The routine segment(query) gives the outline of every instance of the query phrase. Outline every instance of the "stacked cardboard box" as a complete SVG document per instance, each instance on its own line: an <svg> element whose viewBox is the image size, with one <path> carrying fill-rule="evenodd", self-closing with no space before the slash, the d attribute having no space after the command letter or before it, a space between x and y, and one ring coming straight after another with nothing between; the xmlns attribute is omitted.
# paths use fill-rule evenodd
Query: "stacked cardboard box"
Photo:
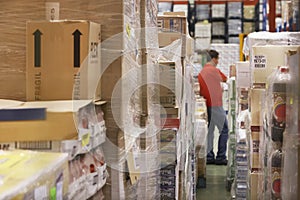
<svg viewBox="0 0 300 200"><path fill-rule="evenodd" d="M27 101L52 100L91 99L101 99L100 89L98 86L98 77L100 77L101 68L100 57L100 51L99 46L101 39L100 24L87 21L57 21L53 22L47 21L32 21L27 23L27 47L26 88L26 97Z"/></svg>
<svg viewBox="0 0 300 200"><path fill-rule="evenodd" d="M290 138L285 140L283 135L279 138L273 137L280 131L274 132L274 121L272 118L274 111L274 101L277 94L274 89L274 81L279 73L278 68L280 66L287 66L292 69L299 69L299 62L291 68L290 62L287 62L290 52L297 52L299 47L297 42L290 42L292 37L298 38L299 34L279 33L265 33L267 34L262 33L258 34L250 34L249 40L251 72L251 105L252 125L251 123L252 149L251 153L252 155L251 172L250 176L252 181L251 185L255 186L251 190L251 199L264 198L277 198L282 195L280 191L286 191L290 189L289 181L284 184L281 181L285 179L283 172L289 171L295 175L295 171L291 172L290 169L285 169L285 165L281 162L282 150L282 136L284 141L288 141ZM297 153L294 149L294 152L285 159L289 160ZM286 104L286 97L281 97L281 103ZM288 114L284 108L284 115L288 117L291 113ZM279 183L282 187L275 188ZM290 90L293 87L286 87L286 89ZM290 148L287 148L287 152L289 152ZM281 174L279 178L276 174ZM257 155L260 158L257 161ZM256 154L258 149L259 155ZM285 121L282 123L290 123ZM286 129L284 133L288 133ZM284 96L285 94L280 94Z"/></svg>
<svg viewBox="0 0 300 200"><path fill-rule="evenodd" d="M161 162L160 177L160 198L163 199L175 199L177 195L176 194L176 188L178 187L176 183L176 178L178 173L177 160L177 130L167 129L163 129L160 133L160 158Z"/></svg>
<svg viewBox="0 0 300 200"><path fill-rule="evenodd" d="M229 99L228 120L229 130L228 151L228 158L227 171L226 188L229 192L230 191L235 177L235 172L236 164L235 160L236 146L236 99L236 86L235 75L229 79Z"/></svg>
<svg viewBox="0 0 300 200"><path fill-rule="evenodd" d="M174 62L161 62L159 63L160 77L160 102L163 107L170 108L174 108L176 105L176 96L175 92L176 84L176 67Z"/></svg>

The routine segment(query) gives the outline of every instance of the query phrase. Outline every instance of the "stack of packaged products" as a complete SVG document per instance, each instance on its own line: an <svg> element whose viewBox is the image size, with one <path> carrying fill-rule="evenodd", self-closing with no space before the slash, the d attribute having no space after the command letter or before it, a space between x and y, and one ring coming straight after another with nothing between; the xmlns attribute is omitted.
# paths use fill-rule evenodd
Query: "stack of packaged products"
<svg viewBox="0 0 300 200"><path fill-rule="evenodd" d="M161 162L160 175L160 195L161 199L175 199L176 193L176 179L177 175L176 171L177 167L177 144L176 146L177 140L177 129L175 128L166 128L160 131L160 158Z"/></svg>
<svg viewBox="0 0 300 200"><path fill-rule="evenodd" d="M246 127L249 127L250 119L248 109L248 90L244 88L237 88L239 100L238 113L236 133L236 145L235 160L236 164L235 175L235 192L234 196L238 199L247 199L249 186L248 184L249 180L248 174L249 162L249 129Z"/></svg>
<svg viewBox="0 0 300 200"><path fill-rule="evenodd" d="M234 180L235 175L236 161L235 163L236 143L236 127L235 129L236 123L236 92L235 77L231 77L229 81L229 103L228 118L229 130L228 151L228 160L227 171L226 188L229 192L231 189L231 187Z"/></svg>

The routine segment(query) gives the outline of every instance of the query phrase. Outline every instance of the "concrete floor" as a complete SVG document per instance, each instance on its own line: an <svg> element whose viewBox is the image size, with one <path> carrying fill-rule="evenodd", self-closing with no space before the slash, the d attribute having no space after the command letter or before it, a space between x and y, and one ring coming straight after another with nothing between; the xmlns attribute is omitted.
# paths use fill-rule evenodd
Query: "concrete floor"
<svg viewBox="0 0 300 200"><path fill-rule="evenodd" d="M197 189L197 200L230 200L231 198L230 192L227 191L225 186L226 182L226 170L227 166L213 165L207 165L206 168L206 188Z"/></svg>

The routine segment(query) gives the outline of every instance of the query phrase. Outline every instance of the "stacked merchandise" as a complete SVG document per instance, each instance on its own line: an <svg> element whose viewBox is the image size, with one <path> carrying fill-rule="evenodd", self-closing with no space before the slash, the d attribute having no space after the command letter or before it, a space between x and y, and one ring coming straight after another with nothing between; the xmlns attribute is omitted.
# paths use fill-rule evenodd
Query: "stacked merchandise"
<svg viewBox="0 0 300 200"><path fill-rule="evenodd" d="M208 20L210 15L210 5L208 4L196 4L196 13L197 13L196 15L197 21Z"/></svg>
<svg viewBox="0 0 300 200"><path fill-rule="evenodd" d="M269 30L267 28L268 19L267 14L267 7L268 1L266 0L260 0L259 2L258 13L259 13L258 18L259 23L258 26L258 30L265 31Z"/></svg>
<svg viewBox="0 0 300 200"><path fill-rule="evenodd" d="M188 5L186 4L178 4L174 3L173 6L173 12L184 12L184 15L187 16L188 14Z"/></svg>
<svg viewBox="0 0 300 200"><path fill-rule="evenodd" d="M179 172L177 163L177 149L178 137L179 119L168 119L160 133L160 199L174 199L178 198L178 193L177 195L178 190L179 176Z"/></svg>
<svg viewBox="0 0 300 200"><path fill-rule="evenodd" d="M182 152L184 154L183 158L185 159L185 163L183 167L183 186L184 191L182 199L196 199L196 159L195 150L196 152L194 137L194 132L195 134L193 123L193 113L188 110L194 110L195 101L194 100L194 91L192 86L195 80L192 78L193 70L191 65L186 65L185 70L185 79L186 81L184 85L184 91L183 103L186 105L182 107L182 118L184 123L183 127L184 125Z"/></svg>
<svg viewBox="0 0 300 200"><path fill-rule="evenodd" d="M34 0L29 0L24 3L24 1L1 2L1 7L5 10L1 25L1 48L1 57L3 61L1 66L1 80L8 84L1 93L1 98L12 98L20 100L26 100L25 86L34 87L29 91L36 90L30 98L48 100L38 96L46 94L41 92L46 88L52 90L51 94L68 95L69 101L75 94L80 99L87 99L102 98L108 101L105 111L106 125L110 142L115 146L105 146L104 153L109 159L110 166L115 165L119 160L118 148L113 148L121 143L119 135L119 127L123 128L119 122L120 110L130 107L130 116L125 119L137 119L140 111L138 101L139 95L135 94L129 106L120 105L124 102L117 96L113 97L112 92L116 84L120 80L121 76L131 69L138 70L131 74L131 79L139 81L138 64L140 57L139 51L137 51L140 34L138 30L140 26L140 6L139 1L100 1L91 0L83 2L70 0L66 1L57 1L58 5L52 8L48 3ZM60 119L54 123L60 126L62 130L52 133L57 136L60 134L66 136L65 130L70 129L66 137L59 137L47 138L48 134L37 134L40 140L63 140L77 137L77 126L71 117L66 121ZM124 174L115 172L114 177L121 177L116 181L110 181L112 188L108 187L108 195L115 199L120 198L123 186ZM34 51L28 52L28 66L32 70L27 77L34 79L34 85L25 84L26 64L26 38L26 21L33 21L28 24L27 43ZM53 21L48 21L38 27L33 25L37 21L44 20L47 15L44 11L54 11L55 15L50 17ZM82 145L86 146L91 136L88 132L80 132ZM49 81L53 76L55 80L51 82L59 84L54 87L45 87L41 85ZM46 23L52 25L62 23L61 29L48 28L44 33ZM31 139L30 135L22 134L20 141ZM51 35L55 36L55 40L44 43ZM100 78L103 86L99 95L100 85L96 84ZM126 96L130 92L121 91L117 94ZM50 64L54 66L53 70L43 67ZM127 89L136 89L136 82ZM56 90L62 88L68 84L68 90ZM94 22L99 28L91 30ZM65 99L65 97L57 96L57 100ZM89 125L84 124L85 129L90 130ZM15 19L13 27L10 19ZM76 87L73 94L73 81ZM67 19L67 21L55 21L61 19ZM99 63L100 55L104 58ZM115 168L124 170L124 165L122 167ZM29 30L33 30L35 34L33 35ZM101 50L99 45L102 39ZM61 30L61 35L56 34ZM119 112L113 115L113 111ZM122 156L120 160L125 162ZM51 32L56 30L55 35ZM102 28L100 33L100 23ZM58 56L53 59L53 55ZM85 88L83 84L88 84ZM54 117L49 119L58 119ZM64 121L63 127L61 121ZM121 112L126 114L129 112Z"/></svg>
<svg viewBox="0 0 300 200"><path fill-rule="evenodd" d="M195 71L194 66L186 62L184 75L185 82L183 92L185 94L183 97L183 104L186 106L182 106L181 115L182 122L181 124L183 128L181 140L182 145L181 149L182 155L181 154L182 166L182 183L183 193L180 197L183 199L196 199L196 188L202 188L206 187L206 146L207 124L207 117L205 100L201 97L199 93L199 89L197 77L197 71Z"/></svg>
<svg viewBox="0 0 300 200"><path fill-rule="evenodd" d="M248 92L250 85L250 67L249 62L238 62L234 65L236 65L236 117L237 115L236 124L236 128L235 133L236 141L235 148L236 146L235 155L235 172L234 183L232 186L231 191L232 197L239 199L246 199L248 191L249 186L248 185L248 176L249 154L248 155L249 147L249 131L247 128L250 122L248 108Z"/></svg>
<svg viewBox="0 0 300 200"><path fill-rule="evenodd" d="M223 37L227 34L226 25L226 5L225 3L222 3L218 4L212 4L211 7L212 28L212 43L225 43L225 38Z"/></svg>
<svg viewBox="0 0 300 200"><path fill-rule="evenodd" d="M67 193L68 199L73 199L78 196L82 199L86 199L98 193L98 197L104 198L101 189L105 185L107 176L105 159L101 145L105 142L106 134L106 129L100 102L96 105L87 101L78 102L74 101L49 101L23 102L3 100L0 102L4 109L1 110L1 131L8 133L12 126L15 129L13 137L16 140L12 142L11 133L9 137L2 137L1 140L3 146L9 147L8 150L21 149L27 149L44 152L44 151L53 152L63 152L67 153L69 162L69 179ZM18 118L10 119L4 117L8 115L13 116L21 115L26 116L26 120ZM42 116L34 120L34 117L38 117L37 111L43 111ZM73 117L75 117L77 123L75 126ZM38 134L41 129L44 130L42 134ZM64 123L63 127L61 124L62 120Z"/></svg>
<svg viewBox="0 0 300 200"><path fill-rule="evenodd" d="M286 124L285 131L283 137L283 144L282 148L283 152L283 157L282 164L283 166L281 184L285 187L281 187L281 193L282 199L298 199L300 195L299 194L300 189L299 188L299 140L299 83L300 56L300 48L298 48L297 51L290 51L287 56L287 60L290 73L292 79L286 83L286 104ZM295 175L298 175L296 179Z"/></svg>
<svg viewBox="0 0 300 200"><path fill-rule="evenodd" d="M257 198L258 188L259 183L258 182L258 177L261 176L261 163L259 157L261 149L261 140L260 133L263 126L263 118L262 114L263 106L265 91L264 89L260 88L252 88L250 91L250 101L251 119L250 130L251 128L250 141L250 151L249 149L250 157L250 167L249 165L250 172L249 177L250 175L250 182L249 180L251 192L250 195L251 199L255 199Z"/></svg>
<svg viewBox="0 0 300 200"><path fill-rule="evenodd" d="M228 9L227 14L228 12L228 22L227 20L228 26L228 34L229 38L228 39L228 43L239 43L239 39L238 35L243 32L242 19L242 2L228 2L227 9Z"/></svg>
<svg viewBox="0 0 300 200"><path fill-rule="evenodd" d="M248 186L249 179L248 175L249 161L249 129L248 129L250 118L248 114L248 90L244 88L238 88L239 106L238 111L239 113L237 121L236 142L236 147L235 160L236 164L235 177L235 195L236 199L248 199L248 194L249 184Z"/></svg>
<svg viewBox="0 0 300 200"><path fill-rule="evenodd" d="M173 5L172 2L159 2L158 5L158 14L161 15L165 12L171 12L172 10Z"/></svg>
<svg viewBox="0 0 300 200"><path fill-rule="evenodd" d="M177 110L176 105L176 66L175 62L169 61L165 61L167 62L160 62L159 65L159 77L161 77L159 92L160 92L160 103L164 109L161 109L161 114L166 116L164 117L171 117L167 115L171 115L172 113L176 113ZM163 111L166 111L164 115Z"/></svg>
<svg viewBox="0 0 300 200"><path fill-rule="evenodd" d="M229 95L229 99L228 120L229 131L228 150L228 160L227 171L226 188L229 192L231 190L232 184L234 180L235 174L235 170L236 166L235 161L236 138L236 127L235 129L236 123L236 83L235 76L236 78L235 69L235 65L230 66L233 72L233 74L232 72L228 83L229 87L228 86Z"/></svg>
<svg viewBox="0 0 300 200"><path fill-rule="evenodd" d="M201 51L206 50L210 48L211 38L211 24L207 22L199 22L195 24L195 35L194 40L195 38L195 50L197 51Z"/></svg>
<svg viewBox="0 0 300 200"><path fill-rule="evenodd" d="M298 166L298 141L294 138L298 136L298 128L294 123L299 119L291 109L298 109L298 97L295 96L297 83L292 83L292 77L289 71L293 72L297 74L299 67L299 61L297 56L292 59L293 55L297 55L299 51L299 34L281 33L253 33L248 36L250 61L252 70L251 73L251 118L252 116L251 129L252 149L250 153L252 162L250 166L251 199L263 198L268 199L297 199L298 193L297 188L299 184L292 180L298 180L297 174ZM296 118L288 118L289 114ZM288 123L291 129L286 128Z"/></svg>
<svg viewBox="0 0 300 200"><path fill-rule="evenodd" d="M1 151L0 156L1 162L0 167L2 183L0 187L0 198L3 199L65 199L68 191L68 161L67 154L26 151L19 150L17 151ZM26 168L26 173L23 172Z"/></svg>
<svg viewBox="0 0 300 200"><path fill-rule="evenodd" d="M255 22L256 16L256 9L255 5L244 5L243 8L243 18L244 16L243 23L243 33L248 34L255 31L255 30L259 30L257 29L256 28Z"/></svg>
<svg viewBox="0 0 300 200"><path fill-rule="evenodd" d="M185 98L182 91L182 84L187 82L182 78L182 65L185 60L188 60L192 53L193 45L190 38L185 36L186 30L186 18L179 12L174 13L164 13L164 15L159 17L158 24L159 30L158 34L159 38L160 55L159 60L159 73L155 78L160 79L159 84L159 93L156 91L152 91L156 94L160 94L160 109L161 117L167 119L162 119L162 126L168 124L168 121L174 121L174 118L180 118L180 126L177 131L176 146L175 150L176 160L172 159L174 163L169 162L169 166L162 166L160 179L161 181L161 193L160 197L164 199L168 199L195 198L196 192L194 169L195 167L194 157L192 157L189 150L192 130L187 131L184 129L192 127L184 124L188 121L185 115L186 112L183 113L182 98ZM160 132L161 138L165 131L170 132L172 130L162 130ZM159 144L164 152L165 147L164 142ZM168 160L161 158L161 163L167 162ZM170 174L163 176L162 172L167 172ZM186 159L189 159L187 167ZM169 99L172 101L167 101L164 99ZM168 146L174 142L173 140ZM164 184L169 183L169 186ZM175 172L176 177L173 176ZM170 182L171 179L174 182Z"/></svg>

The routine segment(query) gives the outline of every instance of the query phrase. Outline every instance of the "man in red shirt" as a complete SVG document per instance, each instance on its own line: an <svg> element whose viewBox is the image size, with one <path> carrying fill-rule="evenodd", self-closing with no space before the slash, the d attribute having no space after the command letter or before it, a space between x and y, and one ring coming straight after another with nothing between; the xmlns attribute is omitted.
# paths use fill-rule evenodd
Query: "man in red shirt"
<svg viewBox="0 0 300 200"><path fill-rule="evenodd" d="M223 108L222 103L222 91L221 82L226 82L227 78L217 67L219 57L219 53L213 49L208 52L210 61L206 63L201 71L198 76L198 79L200 87L200 95L204 97L206 100L208 119L207 154L207 164L227 165L226 153L227 149L228 131L228 124L226 114ZM214 131L215 127L216 125L220 133L218 143L218 150L216 158L213 150Z"/></svg>

